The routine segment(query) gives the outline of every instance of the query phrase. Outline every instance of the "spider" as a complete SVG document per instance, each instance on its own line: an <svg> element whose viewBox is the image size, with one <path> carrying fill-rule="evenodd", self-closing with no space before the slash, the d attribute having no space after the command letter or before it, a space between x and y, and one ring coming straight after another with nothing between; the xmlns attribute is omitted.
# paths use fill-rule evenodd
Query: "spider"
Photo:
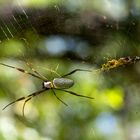
<svg viewBox="0 0 140 140"><path fill-rule="evenodd" d="M56 95L55 90L57 90L65 92L76 96L92 99L95 99L92 97L81 95L69 90L65 90L68 89L74 85L74 81L72 79L66 78L68 76L78 71L84 71L91 72L91 70L79 69L75 69L72 71L58 78L55 78L51 81L49 80L41 74L34 69L32 68L30 69L34 72L32 73L27 71L23 69L9 65L2 63L0 63L0 65L1 65L15 69L23 73L25 73L41 80L42 80L42 85L43 85L42 89L26 96L19 98L11 102L5 106L2 110L6 109L9 106L19 101L25 100L23 106L22 111L23 117L24 115L24 111L26 103L34 97L48 90L51 90L57 99L65 105L68 106L64 101L63 101Z"/></svg>

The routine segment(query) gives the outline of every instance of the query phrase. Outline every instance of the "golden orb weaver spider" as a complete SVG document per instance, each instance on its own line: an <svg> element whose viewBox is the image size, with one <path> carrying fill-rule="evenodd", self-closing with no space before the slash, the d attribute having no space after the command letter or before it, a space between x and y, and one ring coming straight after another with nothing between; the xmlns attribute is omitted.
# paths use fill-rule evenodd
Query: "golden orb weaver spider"
<svg viewBox="0 0 140 140"><path fill-rule="evenodd" d="M49 80L41 74L35 70L36 69L31 68L34 73L29 72L23 69L9 65L2 63L0 63L0 65L1 65L15 69L23 73L25 73L39 79L43 81L42 83L43 87L42 89L26 96L19 98L11 102L5 106L2 110L3 110L9 106L19 101L25 100L23 106L22 111L23 117L24 115L24 111L26 103L34 97L48 90L52 90L52 91L56 98L60 101L64 104L64 105L69 106L56 95L55 90L59 90L76 96L92 99L95 99L92 97L86 96L78 94L72 91L66 90L67 89L68 89L74 85L74 81L72 79L66 78L64 77L68 77L67 76L72 74L78 71L85 71L92 72L91 70L77 69L74 70L64 75L59 78L55 78L51 81Z"/></svg>

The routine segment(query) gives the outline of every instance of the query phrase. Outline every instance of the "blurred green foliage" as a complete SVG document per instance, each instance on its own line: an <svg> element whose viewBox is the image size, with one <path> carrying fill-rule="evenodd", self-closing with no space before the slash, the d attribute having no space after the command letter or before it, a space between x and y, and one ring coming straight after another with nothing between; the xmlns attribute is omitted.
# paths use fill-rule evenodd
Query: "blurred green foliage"
<svg viewBox="0 0 140 140"><path fill-rule="evenodd" d="M0 62L24 69L32 72L30 68L28 67L27 62L31 64L34 68L49 79L52 80L58 76L55 72L61 75L65 74L76 68L89 69L93 72L76 72L74 75L67 76L75 81L75 85L70 90L83 95L95 97L93 100L78 97L58 91L55 93L70 106L67 107L57 100L51 91L47 91L29 101L25 108L25 117L24 119L21 112L22 110L23 102L18 102L5 110L0 112L0 139L4 140L72 140L126 140L130 139L133 140L140 139L139 132L140 115L139 111L140 87L139 89L140 79L140 67L139 62L128 66L121 67L104 72L98 73L96 70L101 68L102 64L109 60L126 56L135 56L140 54L139 42L135 40L137 35L137 33L133 36L126 26L125 33L118 29L115 33L114 30L103 42L102 37L106 35L100 35L100 44L95 46L84 40L79 37L54 34L50 36L42 36L30 28L24 31L24 36L15 36L12 38L1 40L0 47ZM20 97L25 96L41 89L42 89L42 81L28 75L7 67L0 66L0 104L1 108L8 103ZM72 10L88 10L89 6L93 8L89 9L101 13L108 12L107 16L111 16L117 20L125 20L130 11L126 11L127 3L129 6L129 2L122 2L118 0L118 6L122 3L124 7L117 9L119 12L123 12L121 16L120 13L110 13L107 8L110 3L110 8L113 12L115 6L115 2L109 3L109 1L76 1L66 1L64 2L55 0L52 5L50 0L46 1L42 0L40 4L44 7L54 7L59 11L59 6L62 5L69 10L70 14ZM39 7L38 1L27 1L22 0L21 5L29 7L33 5L33 7ZM140 1L134 1L134 10L138 10L136 6ZM139 30L139 25L136 27L131 25L130 28ZM13 3L18 5L17 1L13 1ZM105 10L102 6L106 5Z"/></svg>

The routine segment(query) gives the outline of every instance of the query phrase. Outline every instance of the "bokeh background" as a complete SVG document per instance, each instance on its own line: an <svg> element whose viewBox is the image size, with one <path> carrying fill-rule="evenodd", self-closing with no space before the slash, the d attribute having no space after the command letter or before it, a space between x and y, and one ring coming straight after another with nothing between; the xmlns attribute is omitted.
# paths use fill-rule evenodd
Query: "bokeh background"
<svg viewBox="0 0 140 140"><path fill-rule="evenodd" d="M140 67L139 62L131 65L122 67L99 73L95 70L102 68L100 66L110 60L128 56L140 56L140 21L140 0L4 0L0 0L0 62L25 69L31 71L29 65L51 80L59 75L65 74L77 68L89 69L93 72L78 72L67 77L75 80L75 85L69 90L88 96L94 97L93 100L78 97L58 91L56 91L57 95L70 106L67 107L57 100L51 91L47 91L28 102L25 108L25 117L22 116L22 110L23 102L18 102L2 111L0 111L0 139L3 140L113 140L139 140L140 138L140 74ZM0 106L1 110L7 104L15 99L32 93L42 89L42 81L33 77L10 68L0 65Z"/></svg>

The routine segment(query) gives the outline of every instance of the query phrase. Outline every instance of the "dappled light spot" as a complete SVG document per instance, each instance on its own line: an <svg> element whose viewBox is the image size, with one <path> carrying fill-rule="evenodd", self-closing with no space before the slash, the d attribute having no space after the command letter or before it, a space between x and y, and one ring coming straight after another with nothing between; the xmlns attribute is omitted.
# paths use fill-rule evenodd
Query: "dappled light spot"
<svg viewBox="0 0 140 140"><path fill-rule="evenodd" d="M124 94L122 90L121 89L116 87L117 88L109 89L108 89L105 91L106 101L107 104L114 109L118 110L122 108L124 103L123 97L124 99Z"/></svg>

